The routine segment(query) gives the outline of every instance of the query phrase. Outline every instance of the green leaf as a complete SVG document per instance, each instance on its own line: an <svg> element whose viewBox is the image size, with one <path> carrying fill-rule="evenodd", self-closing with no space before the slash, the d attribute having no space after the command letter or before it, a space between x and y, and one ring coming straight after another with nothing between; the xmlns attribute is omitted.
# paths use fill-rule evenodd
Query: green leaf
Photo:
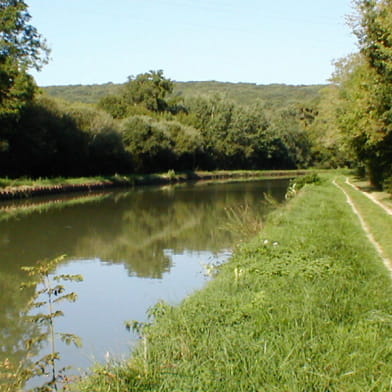
<svg viewBox="0 0 392 392"><path fill-rule="evenodd" d="M63 342L67 345L71 345L72 343L75 347L79 348L82 347L82 339L78 336L73 334L65 333L58 333L62 342Z"/></svg>
<svg viewBox="0 0 392 392"><path fill-rule="evenodd" d="M57 303L65 300L71 302L76 302L76 301L78 297L76 293L72 292L72 293L67 294L57 298L53 301L53 303Z"/></svg>
<svg viewBox="0 0 392 392"><path fill-rule="evenodd" d="M63 275L58 275L53 277L53 280L58 281L62 280L65 281L70 281L79 282L83 281L83 276L81 275L75 275L61 274Z"/></svg>

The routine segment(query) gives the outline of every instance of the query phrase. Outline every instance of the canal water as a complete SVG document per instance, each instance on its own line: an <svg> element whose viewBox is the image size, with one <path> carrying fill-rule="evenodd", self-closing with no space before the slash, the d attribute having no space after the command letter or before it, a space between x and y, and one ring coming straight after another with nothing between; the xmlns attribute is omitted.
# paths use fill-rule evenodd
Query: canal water
<svg viewBox="0 0 392 392"><path fill-rule="evenodd" d="M44 342L26 350L23 342L37 334L37 326L22 317L32 293L28 290L20 290L20 285L28 279L21 266L34 266L37 261L68 255L53 274L80 274L85 279L79 283L65 282L66 292L77 292L78 300L74 303L62 302L58 307L65 315L55 320L55 331L75 334L82 338L83 348L74 348L56 340L56 348L61 354L60 365L73 365L73 372L84 371L98 362L127 358L138 340L137 336L127 331L124 323L128 320L146 321L146 310L161 300L176 305L189 294L203 287L208 277L206 265L223 263L229 258L233 247L271 207L265 200L266 194L279 201L283 200L289 180L262 180L216 184L188 184L179 186L151 187L82 195L70 195L60 198L45 198L0 205L0 361L8 360L16 364L28 355L41 356L49 351L49 344ZM249 220L241 227L235 221L243 212Z"/></svg>

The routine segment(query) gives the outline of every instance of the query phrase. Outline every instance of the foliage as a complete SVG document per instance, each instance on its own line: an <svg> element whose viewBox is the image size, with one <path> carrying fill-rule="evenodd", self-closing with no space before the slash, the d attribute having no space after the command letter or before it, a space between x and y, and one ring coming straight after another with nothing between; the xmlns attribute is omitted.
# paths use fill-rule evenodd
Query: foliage
<svg viewBox="0 0 392 392"><path fill-rule="evenodd" d="M339 115L340 126L361 164L366 166L372 184L381 186L384 179L390 176L392 172L391 150L392 128L391 104L392 100L392 57L391 53L392 43L392 31L391 26L392 10L390 0L356 0L357 15L352 21L354 32L357 36L360 50L359 54L347 58L337 64L337 71L335 75L335 81L340 88L341 92L342 111Z"/></svg>
<svg viewBox="0 0 392 392"><path fill-rule="evenodd" d="M146 73L140 74L135 77L131 76L129 77L124 89L124 97L128 105L144 105L148 110L157 112L166 110L167 106L165 99L166 95L172 92L173 88L173 84L171 80L164 77L162 69L157 71L150 71Z"/></svg>
<svg viewBox="0 0 392 392"><path fill-rule="evenodd" d="M127 119L123 122L121 127L122 135L126 150L132 155L133 163L136 171L141 172L160 172L168 170L173 167L174 158L172 151L171 140L166 136L164 132L155 126L153 121L150 117L140 116L134 116Z"/></svg>
<svg viewBox="0 0 392 392"><path fill-rule="evenodd" d="M146 114L150 111L155 112L162 112L170 109L165 99L167 95L171 93L173 89L173 82L169 79L165 78L162 70L157 71L151 71L135 76L130 76L127 83L123 87L119 95L111 95L104 97L99 101L98 106L105 110L115 118L124 118L132 114Z"/></svg>
<svg viewBox="0 0 392 392"><path fill-rule="evenodd" d="M340 95L340 91L337 85L332 84L320 90L320 100L316 107L316 115L313 122L309 126L309 135L311 152L313 162L317 167L329 169L343 167L352 167L355 159L351 150L348 145L347 135L340 131L338 118L344 109L344 104Z"/></svg>
<svg viewBox="0 0 392 392"><path fill-rule="evenodd" d="M319 184L323 181L322 180L319 174L315 173L311 173L306 175L298 177L293 180L291 180L291 184L294 183L298 184L297 185L297 189L299 190L300 189L307 184Z"/></svg>
<svg viewBox="0 0 392 392"><path fill-rule="evenodd" d="M42 96L24 108L18 121L13 121L0 146L0 174L14 176L26 175L35 177L47 176L108 175L115 173L130 173L163 172L171 169L179 171L188 170L283 169L306 168L313 162L310 135L306 126L307 121L300 110L287 111L273 117L260 103L245 107L237 105L218 96L210 98L195 98L183 103L185 107L174 114L169 111L160 114L138 104L129 106L122 112L128 116L119 122L108 112L90 105L78 103L72 104Z"/></svg>
<svg viewBox="0 0 392 392"><path fill-rule="evenodd" d="M44 41L36 28L29 24L31 17L28 12L26 3L21 0L2 0L0 4L0 23L1 27L0 32L0 117L17 113L24 105L32 99L35 89L35 85L32 78L27 74L27 70L32 67L38 70L47 62L48 50Z"/></svg>
<svg viewBox="0 0 392 392"><path fill-rule="evenodd" d="M316 115L315 110L310 107L299 105L294 105L277 111L272 117L272 128L277 135L279 135L287 150L281 159L286 159L286 165L290 165L293 167L307 168L313 164L312 145L311 137L308 128L313 122Z"/></svg>
<svg viewBox="0 0 392 392"><path fill-rule="evenodd" d="M123 171L130 172L131 168L130 157L126 154L121 136L116 125L113 120L108 114L93 107L81 104L72 105L45 97L39 97L23 109L19 120L13 123L10 131L5 139L6 147L0 153L0 174L14 177L25 175L34 177L49 176L75 176L112 174Z"/></svg>
<svg viewBox="0 0 392 392"><path fill-rule="evenodd" d="M186 101L188 98L204 97L216 95L224 96L227 99L241 105L251 105L258 101L265 103L270 109L278 109L299 102L308 102L318 99L320 89L326 87L322 85L294 86L281 84L259 85L251 83L234 83L211 81L183 82L173 81L173 93L167 97L169 102L173 98L180 98ZM98 103L103 97L108 96L118 95L124 84L119 84L107 83L98 85L82 85L54 86L44 87L43 90L51 96L64 99L71 101L90 103Z"/></svg>

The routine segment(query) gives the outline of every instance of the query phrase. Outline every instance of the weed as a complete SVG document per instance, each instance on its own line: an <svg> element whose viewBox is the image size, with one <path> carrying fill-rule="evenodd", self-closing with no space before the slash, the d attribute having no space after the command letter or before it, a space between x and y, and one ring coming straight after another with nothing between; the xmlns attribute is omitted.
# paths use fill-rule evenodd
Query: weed
<svg viewBox="0 0 392 392"><path fill-rule="evenodd" d="M225 222L221 227L224 231L229 231L234 234L236 234L237 238L245 239L257 235L262 229L263 225L262 218L260 214L255 208L251 208L247 203L243 205L237 205L225 208L226 217Z"/></svg>

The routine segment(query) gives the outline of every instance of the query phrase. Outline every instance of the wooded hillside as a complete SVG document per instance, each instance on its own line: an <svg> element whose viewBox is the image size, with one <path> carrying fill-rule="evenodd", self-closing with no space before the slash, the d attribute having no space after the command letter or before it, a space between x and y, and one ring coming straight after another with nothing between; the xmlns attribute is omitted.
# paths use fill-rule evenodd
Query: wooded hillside
<svg viewBox="0 0 392 392"><path fill-rule="evenodd" d="M236 103L241 104L251 104L258 100L263 101L266 105L274 107L281 107L295 103L319 99L321 89L326 86L322 85L296 86L281 84L259 85L251 83L233 83L213 81L192 81L190 82L174 82L173 96L189 97L219 94L224 96ZM55 86L44 87L43 90L50 96L74 102L96 103L105 96L118 93L125 84L121 84L105 83L107 84L83 85Z"/></svg>

